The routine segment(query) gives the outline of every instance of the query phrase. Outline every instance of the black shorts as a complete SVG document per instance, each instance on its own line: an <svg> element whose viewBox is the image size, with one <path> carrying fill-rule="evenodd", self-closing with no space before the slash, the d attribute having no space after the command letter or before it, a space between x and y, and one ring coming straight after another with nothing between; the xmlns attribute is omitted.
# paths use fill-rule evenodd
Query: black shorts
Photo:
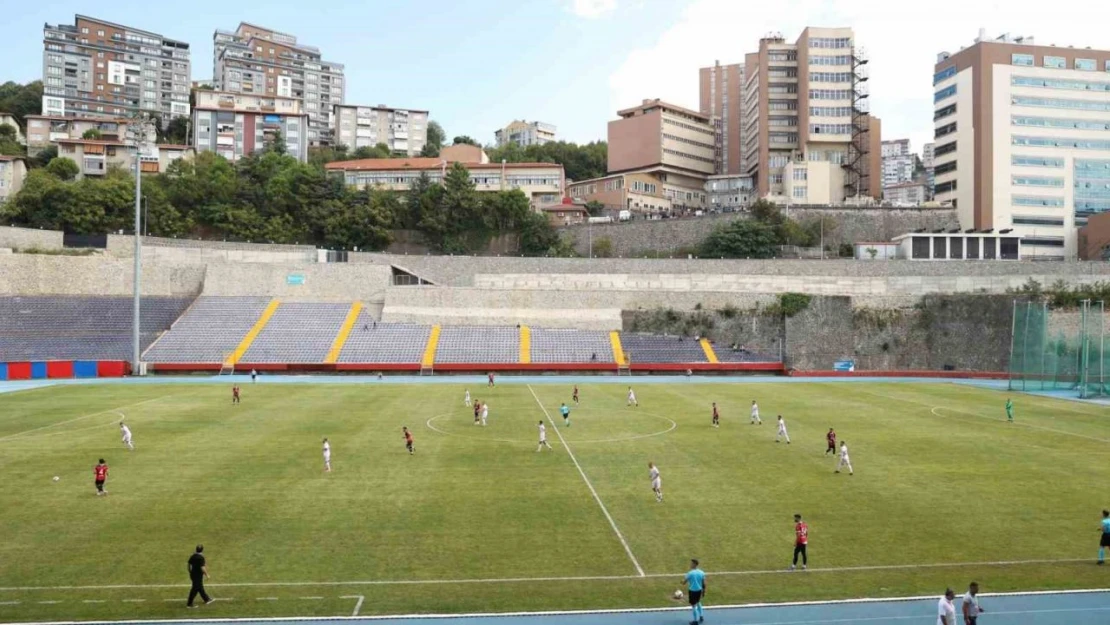
<svg viewBox="0 0 1110 625"><path fill-rule="evenodd" d="M689 593L689 604L692 606L700 603L703 595L703 590L693 591L692 589Z"/></svg>
<svg viewBox="0 0 1110 625"><path fill-rule="evenodd" d="M1101 536L1100 543L1100 547L1110 547L1110 533L1106 533L1104 532Z"/></svg>
<svg viewBox="0 0 1110 625"><path fill-rule="evenodd" d="M95 480L95 485L97 489L102 491L105 481L103 480Z"/></svg>
<svg viewBox="0 0 1110 625"><path fill-rule="evenodd" d="M977 616L969 616L966 620L966 625L976 625L977 623Z"/></svg>

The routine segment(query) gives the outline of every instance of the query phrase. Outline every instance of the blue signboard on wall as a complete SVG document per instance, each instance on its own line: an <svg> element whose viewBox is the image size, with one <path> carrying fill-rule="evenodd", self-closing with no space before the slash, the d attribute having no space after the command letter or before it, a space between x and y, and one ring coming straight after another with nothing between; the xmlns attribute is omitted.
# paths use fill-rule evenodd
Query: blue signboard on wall
<svg viewBox="0 0 1110 625"><path fill-rule="evenodd" d="M305 284L305 276L302 274L287 274L287 285L294 285L299 286Z"/></svg>
<svg viewBox="0 0 1110 625"><path fill-rule="evenodd" d="M275 115L264 115L263 119L265 123L281 123L281 116Z"/></svg>
<svg viewBox="0 0 1110 625"><path fill-rule="evenodd" d="M855 369L854 361L850 360L842 360L834 362L834 371L854 371Z"/></svg>

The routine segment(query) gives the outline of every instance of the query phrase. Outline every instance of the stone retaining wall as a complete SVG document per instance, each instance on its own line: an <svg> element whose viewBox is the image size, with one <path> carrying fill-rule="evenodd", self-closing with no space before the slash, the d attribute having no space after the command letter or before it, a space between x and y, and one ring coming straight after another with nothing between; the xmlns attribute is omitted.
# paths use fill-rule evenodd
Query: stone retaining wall
<svg viewBox="0 0 1110 625"><path fill-rule="evenodd" d="M0 226L0 248L9 248L23 250L27 249L56 250L63 249L63 233L59 231Z"/></svg>

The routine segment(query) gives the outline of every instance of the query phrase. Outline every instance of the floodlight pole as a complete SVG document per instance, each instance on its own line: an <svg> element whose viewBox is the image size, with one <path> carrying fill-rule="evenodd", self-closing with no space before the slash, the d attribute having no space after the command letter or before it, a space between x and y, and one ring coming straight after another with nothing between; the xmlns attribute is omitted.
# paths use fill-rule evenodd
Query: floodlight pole
<svg viewBox="0 0 1110 625"><path fill-rule="evenodd" d="M143 150L151 124L149 117L144 114L136 120L136 124L128 126L128 138L134 149L135 183L134 236L133 299L132 347L132 375L139 375L141 362L141 261L142 245L141 241L142 227L141 217L142 205L142 193L141 161Z"/></svg>

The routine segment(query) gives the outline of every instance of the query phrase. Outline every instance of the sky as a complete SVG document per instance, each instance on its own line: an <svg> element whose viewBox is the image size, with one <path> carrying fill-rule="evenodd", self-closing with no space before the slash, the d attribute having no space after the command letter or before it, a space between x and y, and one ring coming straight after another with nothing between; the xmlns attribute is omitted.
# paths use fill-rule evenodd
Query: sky
<svg viewBox="0 0 1110 625"><path fill-rule="evenodd" d="M191 43L193 79L212 77L212 34L216 28L234 30L241 20L295 35L300 43L320 47L325 59L346 65L347 103L426 109L446 130L448 139L465 133L485 144L493 141L493 132L514 119L539 120L557 125L559 137L576 142L605 139L606 125L616 111L656 97L697 110L699 67L741 62L745 53L757 50L759 38L774 31L792 42L805 26L853 26L858 44L868 52L871 112L882 119L883 139L910 138L915 151L932 138L932 76L937 54L970 45L983 27L991 38L1003 33L1035 36L1039 44L1110 49L1110 3L1093 0L1009 0L930 0L926 2L851 0L456 0L335 0L317 5L286 0L189 0L183 3L118 0L91 10L87 2L3 0L6 21L0 43L0 82L41 79L42 24L72 23L75 12L154 32Z"/></svg>

